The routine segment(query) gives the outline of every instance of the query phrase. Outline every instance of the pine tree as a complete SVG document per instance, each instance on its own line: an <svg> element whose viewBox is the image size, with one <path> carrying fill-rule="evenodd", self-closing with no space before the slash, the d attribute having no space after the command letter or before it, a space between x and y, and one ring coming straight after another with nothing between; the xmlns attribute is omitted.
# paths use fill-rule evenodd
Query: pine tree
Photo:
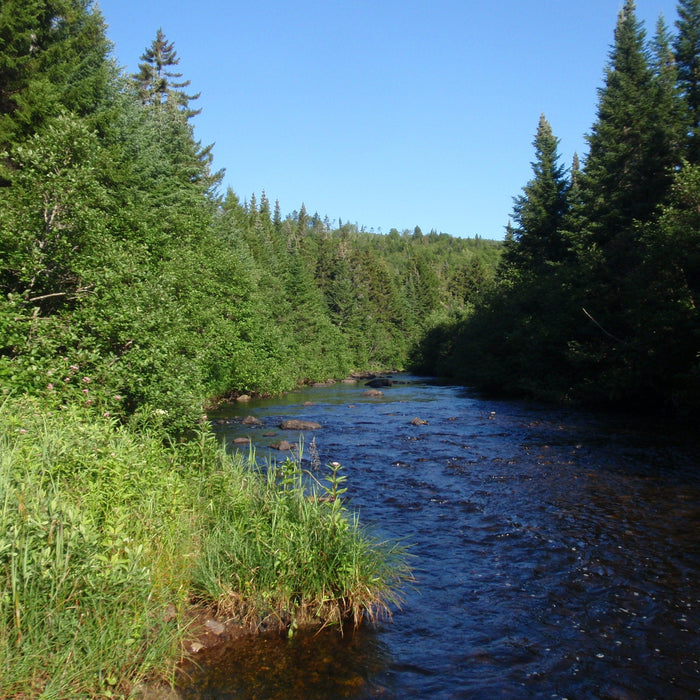
<svg viewBox="0 0 700 700"><path fill-rule="evenodd" d="M566 246L560 229L567 210L567 193L568 185L565 168L559 164L558 140L545 116L541 115L533 145L535 149L535 160L532 164L534 176L523 189L523 194L514 199L513 219L516 227L509 226L509 233L504 260L505 267L522 271L541 272L548 263L562 261L566 254Z"/></svg>
<svg viewBox="0 0 700 700"><path fill-rule="evenodd" d="M186 94L183 89L191 85L189 80L181 81L182 73L174 72L170 69L179 64L180 60L172 42L167 41L163 31L159 28L151 45L140 57L143 62L139 64L139 72L132 75L137 87L137 95L144 105L163 106L180 111L189 119L202 111L189 109L189 101L200 98L200 93L193 95Z"/></svg>
<svg viewBox="0 0 700 700"><path fill-rule="evenodd" d="M678 32L673 44L680 88L684 98L686 110L685 114L688 145L686 157L691 163L700 163L700 0L678 0L678 11L679 19L675 22Z"/></svg>

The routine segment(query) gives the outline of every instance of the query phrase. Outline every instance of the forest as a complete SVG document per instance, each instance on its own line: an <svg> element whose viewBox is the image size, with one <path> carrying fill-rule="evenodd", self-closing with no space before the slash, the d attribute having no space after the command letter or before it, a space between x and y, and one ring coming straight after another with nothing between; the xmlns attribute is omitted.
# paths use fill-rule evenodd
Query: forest
<svg viewBox="0 0 700 700"><path fill-rule="evenodd" d="M696 0L679 1L675 35L660 17L651 41L635 15L635 4L628 0L620 11L598 101L596 120L587 136L589 151L582 163L576 155L569 170L560 163L557 138L545 115L540 118L533 144L532 178L516 197L495 282L463 318L432 328L420 344L430 361L421 366L427 372L449 375L485 390L569 403L645 412L696 421L700 391L698 300L700 277L700 5Z"/></svg>
<svg viewBox="0 0 700 700"><path fill-rule="evenodd" d="M389 611L411 574L400 546L375 542L342 503L342 466L331 467L320 493L308 498L295 462L262 474L221 450L207 425L206 410L241 394L275 395L307 382L341 379L354 372L407 370L451 377L480 389L576 404L642 408L684 418L696 415L700 385L697 302L700 266L700 0L680 0L675 35L660 21L650 42L627 0L619 16L586 156L568 168L559 163L558 140L544 114L536 129L532 178L516 198L505 242L396 229L383 236L300 208L285 215L267 193L221 192L223 173L213 170L212 147L196 140L197 93L191 94L175 47L159 29L131 76L117 67L99 8L90 0L4 0L0 10L0 533L0 697L128 695L153 677L173 682L193 601L250 616L272 615L292 632L304 614L324 624ZM279 537L278 523L301 538ZM323 566L332 556L352 564Z"/></svg>
<svg viewBox="0 0 700 700"><path fill-rule="evenodd" d="M414 230L378 235L300 209L284 216L264 191L242 197L221 189L222 173L212 170L212 148L196 139L197 94L190 94L175 47L159 29L141 56L137 74L128 75L116 67L100 10L90 0L7 0L0 5L0 665L0 697L116 697L137 693L144 683L176 683L177 661L187 654L193 610L203 608L254 628L264 618L290 633L304 624L339 625L390 613L411 575L402 546L376 540L345 506L342 467L334 463L315 476L311 494L299 460L264 466L225 451L208 426L206 410L241 394L275 395L304 383L344 378L352 372L408 368L419 341L432 326L462 318L492 282L503 243Z"/></svg>
<svg viewBox="0 0 700 700"><path fill-rule="evenodd" d="M15 389L57 398L74 388L65 379L75 372L92 378L89 400L119 419L150 420L157 410L168 430L187 430L202 414L202 406L235 393L275 394L303 382L345 377L350 371L406 367L411 350L430 326L461 316L492 279L502 244L479 239L456 239L443 234L392 230L387 236L369 234L347 223L333 229L327 219L300 209L284 217L263 191L242 200L235 192L219 193L222 173L211 172L211 148L196 141L193 124L197 111L177 68L180 58L160 30L142 57L138 75L121 75L114 67L100 14L87 3L73 3L70 18L57 24L47 11L41 51L25 54L35 10L24 9L5 19L0 134L2 165L0 249L1 322L0 373L5 393Z"/></svg>

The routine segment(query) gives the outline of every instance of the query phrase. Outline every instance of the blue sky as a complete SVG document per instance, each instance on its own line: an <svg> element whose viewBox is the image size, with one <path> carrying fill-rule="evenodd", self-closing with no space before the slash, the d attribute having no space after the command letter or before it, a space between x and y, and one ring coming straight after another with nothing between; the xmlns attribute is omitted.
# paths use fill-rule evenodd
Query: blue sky
<svg viewBox="0 0 700 700"><path fill-rule="evenodd" d="M98 0L119 65L132 73L160 27L177 48L182 75L201 96L195 105L204 111L194 119L197 138L204 144L214 143L215 168L226 168L224 187L231 187L242 200L265 190L272 203L278 198L283 216L305 204L307 211L382 232L419 227L458 236L502 237L516 197L531 176L532 142L540 114L544 112L560 142L561 161L569 166L574 152L586 155L585 134L591 129L621 0L267 0L148 0ZM660 13L672 29L677 16L675 0L637 0L637 14L651 37Z"/></svg>

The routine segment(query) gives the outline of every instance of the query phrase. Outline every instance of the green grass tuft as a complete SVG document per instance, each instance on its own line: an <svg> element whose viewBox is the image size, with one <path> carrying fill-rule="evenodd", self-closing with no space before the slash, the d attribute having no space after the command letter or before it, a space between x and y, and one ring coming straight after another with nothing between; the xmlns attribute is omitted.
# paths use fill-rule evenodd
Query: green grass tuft
<svg viewBox="0 0 700 700"><path fill-rule="evenodd" d="M74 403L48 411L32 398L10 398L0 407L0 669L0 698L126 696L145 679L172 679L187 630L187 612L193 602L203 603L254 627L266 618L293 631L297 626L376 618L399 602L399 586L411 578L403 549L393 544L376 542L343 505L341 469L333 464L326 485L310 489L298 463L289 461L262 471L239 456L228 455L209 432L203 430L195 440L165 445L161 431L137 432Z"/></svg>

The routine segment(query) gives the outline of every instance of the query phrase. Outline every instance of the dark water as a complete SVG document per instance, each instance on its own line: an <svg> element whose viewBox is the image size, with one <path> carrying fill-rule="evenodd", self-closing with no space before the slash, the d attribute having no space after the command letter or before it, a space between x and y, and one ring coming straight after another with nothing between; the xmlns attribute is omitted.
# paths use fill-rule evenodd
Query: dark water
<svg viewBox="0 0 700 700"><path fill-rule="evenodd" d="M294 443L299 436L276 429L281 419L295 417L321 422L323 429L305 435L307 454L312 436L323 463L339 460L345 467L352 504L379 534L411 543L418 587L406 591L404 608L378 627L295 637L291 642L277 637L248 641L222 653L185 693L188 698L542 698L682 699L700 697L700 453L696 437L662 426L519 402L485 400L462 388L403 377L408 383L385 389L381 399L363 397L366 387L341 385L301 390L273 403L264 401L230 407L211 418L230 421L217 427L225 439L249 434L262 458L268 455L267 445L284 437ZM263 419L265 428L245 428L238 420L248 414ZM428 425L411 426L414 416L428 421Z"/></svg>

